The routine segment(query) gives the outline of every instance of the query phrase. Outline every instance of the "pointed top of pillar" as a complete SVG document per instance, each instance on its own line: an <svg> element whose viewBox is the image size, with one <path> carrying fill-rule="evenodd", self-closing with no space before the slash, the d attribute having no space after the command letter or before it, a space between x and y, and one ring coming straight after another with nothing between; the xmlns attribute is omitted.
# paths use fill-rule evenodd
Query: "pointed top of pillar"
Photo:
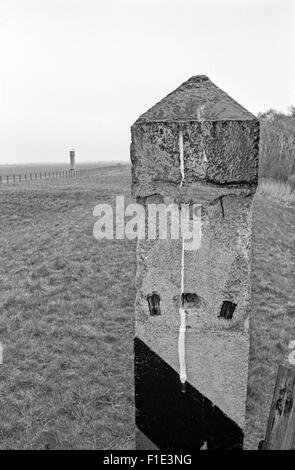
<svg viewBox="0 0 295 470"><path fill-rule="evenodd" d="M234 100L226 93L219 88L205 75L197 75L192 77L139 117L136 122L191 121L207 121L246 120L256 120L257 118Z"/></svg>

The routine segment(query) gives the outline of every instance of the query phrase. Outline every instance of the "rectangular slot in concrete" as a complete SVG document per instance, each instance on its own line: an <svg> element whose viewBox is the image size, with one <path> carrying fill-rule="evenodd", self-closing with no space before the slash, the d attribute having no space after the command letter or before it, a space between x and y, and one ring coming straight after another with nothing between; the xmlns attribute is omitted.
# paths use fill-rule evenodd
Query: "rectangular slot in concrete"
<svg viewBox="0 0 295 470"><path fill-rule="evenodd" d="M231 319L232 319L236 306L236 304L230 301L223 301L223 302L219 316L220 318Z"/></svg>
<svg viewBox="0 0 295 470"><path fill-rule="evenodd" d="M149 311L151 316L156 316L161 315L160 304L160 297L158 294L154 293L152 294L147 296L147 299L149 307Z"/></svg>

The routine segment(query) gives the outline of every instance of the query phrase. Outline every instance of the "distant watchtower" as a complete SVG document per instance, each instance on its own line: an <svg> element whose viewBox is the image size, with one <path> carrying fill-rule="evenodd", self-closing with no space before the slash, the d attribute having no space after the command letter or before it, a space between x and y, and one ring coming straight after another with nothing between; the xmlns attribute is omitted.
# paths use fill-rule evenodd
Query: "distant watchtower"
<svg viewBox="0 0 295 470"><path fill-rule="evenodd" d="M75 169L75 151L74 149L70 149L70 171L74 171Z"/></svg>
<svg viewBox="0 0 295 470"><path fill-rule="evenodd" d="M137 295L135 305L136 326L135 353L136 448L189 451L197 449L240 449L243 445L248 366L249 336L248 324L251 308L250 272L251 268L252 202L258 180L259 122L256 118L202 74L191 78L138 118L131 128L132 194L148 213L151 204L195 204L201 205L201 244L197 249L185 251L183 233L180 238L138 240L137 255Z"/></svg>

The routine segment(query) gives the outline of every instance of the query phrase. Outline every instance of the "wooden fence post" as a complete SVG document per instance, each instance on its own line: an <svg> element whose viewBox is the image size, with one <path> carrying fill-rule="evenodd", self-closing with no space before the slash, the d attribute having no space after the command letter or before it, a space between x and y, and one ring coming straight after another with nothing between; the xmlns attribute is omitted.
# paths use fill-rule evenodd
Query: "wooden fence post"
<svg viewBox="0 0 295 470"><path fill-rule="evenodd" d="M262 448L265 450L295 450L295 369L280 364L278 371L269 417L264 444Z"/></svg>
<svg viewBox="0 0 295 470"><path fill-rule="evenodd" d="M136 449L171 451L188 451L202 449L241 449L243 445L248 371L249 337L248 323L250 311L250 260L252 203L258 181L259 120L217 87L205 76L199 75L190 79L137 119L131 129L132 195L140 204L148 226L154 229L154 235L139 238L137 245L137 292L135 304L135 375ZM177 212L174 221L181 221L183 205L193 210L188 215L192 240L182 230L175 236L166 220L161 219L167 229L165 237L159 237L161 209Z"/></svg>

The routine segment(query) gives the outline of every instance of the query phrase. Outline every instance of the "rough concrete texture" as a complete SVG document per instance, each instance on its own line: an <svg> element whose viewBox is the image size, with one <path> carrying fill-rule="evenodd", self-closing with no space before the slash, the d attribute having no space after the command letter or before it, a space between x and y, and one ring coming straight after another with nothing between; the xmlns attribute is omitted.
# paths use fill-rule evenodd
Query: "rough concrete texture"
<svg viewBox="0 0 295 470"><path fill-rule="evenodd" d="M183 131L184 151L184 167L186 184L193 182L210 182L223 185L236 183L257 184L258 172L258 152L259 124L257 119L243 121L192 122L180 124L174 122L170 123L166 122L135 123L132 128L131 159L133 164L132 171L132 192L135 197L153 193L159 182L174 186L179 186L181 180L180 159L178 144L179 129Z"/></svg>
<svg viewBox="0 0 295 470"><path fill-rule="evenodd" d="M250 267L251 215L252 197L225 196L202 208L202 232L201 247L195 251L185 251L184 266L184 293L196 294L191 302L185 303L186 317L186 358L188 381L243 428L244 422L247 381L249 340L248 331L250 284ZM136 315L136 331L140 338L179 372L178 349L179 310L181 290L181 240L169 240L138 241L138 257ZM156 317L150 315L147 298L152 292L160 295L161 315ZM232 320L219 317L223 301L230 301L236 304ZM158 199L154 196L145 200L146 211L151 199L154 203ZM163 201L159 196L158 201Z"/></svg>
<svg viewBox="0 0 295 470"><path fill-rule="evenodd" d="M140 185L139 191L141 195L137 197L137 202L144 203L147 197L151 198L153 194L155 202L158 196L162 199L157 202L174 203L198 203L206 206L218 199L228 195L245 197L254 195L257 185L244 183L238 184L218 185L210 183L194 182L188 184L184 181L183 186L181 187L160 181L158 181L150 186L146 186Z"/></svg>
<svg viewBox="0 0 295 470"><path fill-rule="evenodd" d="M205 75L197 75L192 77L163 99L145 113L138 118L137 122L166 121L193 121L197 120L218 121L231 120L235 121L240 120L250 120L255 119L254 115L249 112L227 94L219 88Z"/></svg>
<svg viewBox="0 0 295 470"><path fill-rule="evenodd" d="M184 292L193 293L199 297L199 303L186 306L187 314L187 325L191 327L196 326L200 329L205 330L209 328L217 329L244 328L244 323L249 313L247 309L250 289L250 267L251 217L252 197L227 196L215 199L211 204L202 206L202 231L201 246L198 250L184 251ZM180 269L181 251L181 239L173 241L170 237L170 225L168 225L168 240L138 240L138 257L137 286L138 292L136 305L137 313L143 312L143 319L149 320L148 305L145 297L153 292L159 293L161 300L161 308L163 315L158 321L174 326L179 324ZM219 316L223 301L231 301L237 305L232 320L225 320ZM154 196L145 200L146 215L148 211L148 204L157 200L162 203L162 198ZM170 199L166 207L171 203Z"/></svg>
<svg viewBox="0 0 295 470"><path fill-rule="evenodd" d="M254 116L239 105L204 76L197 76L191 78L136 121L131 128L132 140L131 144L132 178L132 191L134 196L144 196L144 194L152 194L153 188L159 181L174 185L179 185L181 180L179 147L178 142L179 130L183 132L184 150L184 167L187 183L200 181L222 184L237 183L258 184L259 122Z"/></svg>
<svg viewBox="0 0 295 470"><path fill-rule="evenodd" d="M136 427L135 428L135 433L136 449L139 450L159 450L158 447L156 447L152 441Z"/></svg>
<svg viewBox="0 0 295 470"><path fill-rule="evenodd" d="M247 383L249 341L248 324L250 309L250 263L252 202L258 180L258 158L259 124L256 118L235 102L203 76L192 78L139 118L132 127L131 157L132 163L132 193L147 211L150 203L201 204L202 239L200 249L184 252L184 267L183 292L181 288L181 240L138 240L137 296L135 305L136 315L136 334L171 366L179 372L178 340L180 321L179 310L181 294L185 294L183 306L186 314L185 348L187 380L231 418L243 428L244 424ZM156 293L160 296L161 315L151 317L146 296ZM184 176L181 171L179 135L181 130L183 137L183 156ZM230 304L232 318L222 317L223 307Z"/></svg>

